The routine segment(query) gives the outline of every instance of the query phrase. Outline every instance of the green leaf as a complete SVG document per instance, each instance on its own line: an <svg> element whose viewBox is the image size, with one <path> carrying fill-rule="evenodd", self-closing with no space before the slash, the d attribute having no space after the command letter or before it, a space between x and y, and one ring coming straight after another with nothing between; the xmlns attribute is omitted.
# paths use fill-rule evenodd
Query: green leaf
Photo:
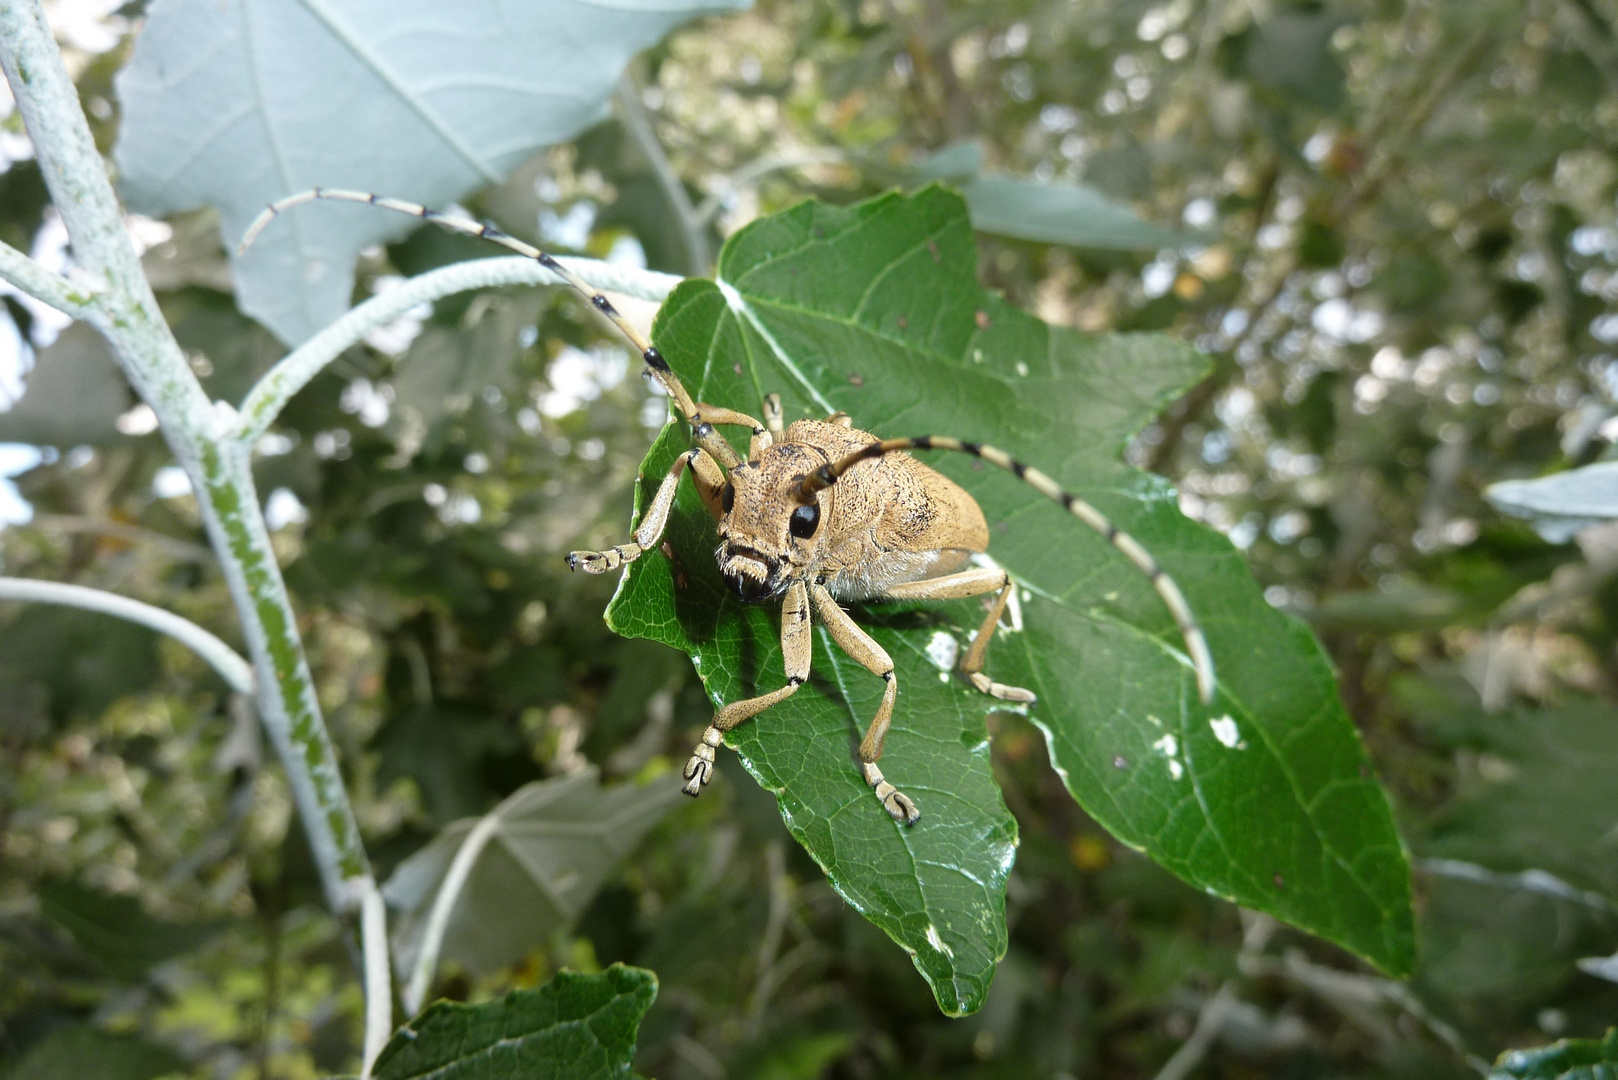
<svg viewBox="0 0 1618 1080"><path fill-rule="evenodd" d="M37 1044L7 1076L7 1080L80 1080L89 1075L101 1080L145 1080L186 1070L187 1062L173 1050L137 1037L107 1034L87 1024L74 1024L57 1029Z"/></svg>
<svg viewBox="0 0 1618 1080"><path fill-rule="evenodd" d="M137 898L103 893L69 882L52 882L39 888L40 912L68 932L77 944L115 975L129 980L142 977L157 965L195 950L229 925L227 919L185 923L157 919L145 913Z"/></svg>
<svg viewBox="0 0 1618 1080"><path fill-rule="evenodd" d="M1345 74L1331 47L1331 40L1336 31L1349 20L1333 13L1321 11L1284 11L1271 16L1255 28L1247 42L1243 58L1247 72L1256 82L1324 110L1335 110L1343 105Z"/></svg>
<svg viewBox="0 0 1618 1080"><path fill-rule="evenodd" d="M781 392L788 418L847 410L860 428L888 434L945 434L993 443L1048 471L1142 541L1178 580L1208 633L1219 668L1219 696L1203 707L1173 622L1148 582L1105 541L1015 478L956 454L935 461L979 500L991 525L992 555L1023 583L1023 631L1001 630L988 664L992 677L1039 693L1030 717L1046 732L1053 761L1080 804L1118 837L1207 892L1265 911L1341 944L1393 973L1409 970L1413 946L1407 859L1319 647L1304 627L1266 604L1239 555L1223 537L1182 517L1167 483L1118 462L1124 440L1206 370L1197 353L1162 336L1081 336L1013 310L978 286L971 224L961 198L935 187L839 210L812 202L754 223L730 238L720 259L721 284L687 281L663 305L654 336L698 399L753 412L764 392ZM922 821L909 831L890 820L860 780L850 747L876 707L881 682L817 637L812 680L797 695L733 732L728 739L756 779L777 794L786 824L855 908L910 950L946 1012L975 1010L1005 944L1002 890L1017 835L991 780L982 717L996 705L928 656L974 629L982 609L962 603L858 614L896 661L900 694L883 770L921 805ZM607 615L618 632L655 638L690 653L715 703L778 686L782 679L775 607L744 607L726 593L713 566L714 525L684 484L666 536L675 559L652 555L633 564ZM643 463L641 504L688 438L671 424Z"/></svg>
<svg viewBox="0 0 1618 1080"><path fill-rule="evenodd" d="M480 975L512 965L559 929L571 925L620 861L680 798L679 786L671 775L643 786L624 784L603 789L593 769L523 786L482 819L466 819L447 826L433 841L398 866L382 890L388 902L404 914L395 927L395 941L402 971L414 964L429 913L453 859L479 825L481 850L453 908L441 955L461 962Z"/></svg>
<svg viewBox="0 0 1618 1080"><path fill-rule="evenodd" d="M312 187L359 188L440 207L498 180L544 147L570 138L607 116L609 98L627 61L673 28L702 14L745 6L745 0L675 0L626 6L604 0L546 0L507 7L483 0L450 8L425 0L376 5L218 4L203 0L168 0L151 6L129 63L115 79L123 115L115 154L131 209L158 216L208 205L218 208L228 248L270 201ZM231 265L241 307L289 343L300 342L342 314L350 302L358 251L409 232L414 223L396 215L325 205L298 208Z"/></svg>
<svg viewBox="0 0 1618 1080"><path fill-rule="evenodd" d="M1583 891L1540 869L1509 875L1463 861L1426 858L1419 863L1425 879L1419 933L1420 970L1412 989L1439 1010L1470 1010L1472 1027L1489 1024L1489 1017L1503 1018L1567 989L1576 965L1589 973L1584 954L1601 949L1612 940L1613 908L1598 894Z"/></svg>
<svg viewBox="0 0 1618 1080"><path fill-rule="evenodd" d="M1088 248L1134 251L1181 246L1193 238L1180 231L1143 221L1127 205L1113 200L1092 186L1078 183L1054 183L997 175L977 178L963 187L974 227L984 232L1026 240Z"/></svg>
<svg viewBox="0 0 1618 1080"><path fill-rule="evenodd" d="M1618 1028L1613 1028L1601 1039L1569 1039L1531 1050L1508 1051L1499 1058L1489 1080L1618 1080Z"/></svg>
<svg viewBox="0 0 1618 1080"><path fill-rule="evenodd" d="M126 439L117 431L116 419L133 405L133 395L101 334L82 322L64 328L57 340L40 353L26 378L24 395L0 415L0 442L15 442L62 447L108 444Z"/></svg>
<svg viewBox="0 0 1618 1080"><path fill-rule="evenodd" d="M26 700L26 687L41 686L51 717L62 723L74 717L97 717L118 698L152 687L161 674L156 648L157 635L149 628L98 613L50 605L25 605L0 633L0 680L18 700Z"/></svg>
<svg viewBox="0 0 1618 1080"><path fill-rule="evenodd" d="M1610 705L1598 700L1570 701L1557 707L1473 716L1457 733L1456 744L1490 754L1500 766L1490 779L1463 790L1436 820L1418 846L1421 854L1476 862L1499 871L1547 871L1583 887L1618 896L1618 867L1610 857L1612 823L1618 819L1618 791L1611 779L1618 770L1618 731Z"/></svg>
<svg viewBox="0 0 1618 1080"><path fill-rule="evenodd" d="M834 1031L819 1034L798 1036L771 1040L745 1074L752 1080L819 1080L832 1064L846 1056L856 1039L848 1032Z"/></svg>
<svg viewBox="0 0 1618 1080"><path fill-rule="evenodd" d="M1583 529L1618 516L1618 462L1599 462L1591 465L1531 480L1504 481L1491 485L1486 491L1487 499L1502 512L1527 519L1541 536L1553 543L1565 543Z"/></svg>
<svg viewBox="0 0 1618 1080"><path fill-rule="evenodd" d="M940 181L958 183L967 183L976 178L982 172L983 154L981 146L974 140L964 140L949 145L931 154L913 166L913 175L923 182Z"/></svg>
<svg viewBox="0 0 1618 1080"><path fill-rule="evenodd" d="M617 964L595 975L563 971L539 989L514 991L499 999L477 1005L437 1002L395 1034L378 1059L372 1074L375 1080L539 1080L628 1080L640 1020L657 995L657 981L653 972Z"/></svg>
<svg viewBox="0 0 1618 1080"><path fill-rule="evenodd" d="M946 181L959 186L966 200L973 227L983 232L1032 241L1088 248L1134 251L1179 246L1194 238L1185 233L1143 221L1130 207L1090 185L1079 183L1056 183L1003 175L981 175L982 150L975 142L965 141L949 145L913 167L912 175L920 181Z"/></svg>
<svg viewBox="0 0 1618 1080"><path fill-rule="evenodd" d="M414 413L414 422L427 429L446 415L463 413L486 386L507 386L514 367L523 350L522 333L536 321L544 303L543 295L531 291L519 294L494 296L475 324L464 330L434 324L428 325L410 346L393 381L399 413Z"/></svg>

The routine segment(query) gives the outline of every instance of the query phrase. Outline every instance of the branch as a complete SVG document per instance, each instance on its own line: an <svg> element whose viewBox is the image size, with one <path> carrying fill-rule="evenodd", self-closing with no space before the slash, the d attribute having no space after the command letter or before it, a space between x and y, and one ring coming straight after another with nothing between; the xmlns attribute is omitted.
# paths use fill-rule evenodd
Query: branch
<svg viewBox="0 0 1618 1080"><path fill-rule="evenodd" d="M1160 1070L1153 1080L1181 1080L1193 1072L1222 1033L1238 998L1235 980L1227 978L1213 996L1205 1001L1200 1011L1193 1031L1186 1041ZM1238 957L1238 967L1246 960L1256 961L1279 925L1274 919L1264 914L1243 910L1244 932L1242 945Z"/></svg>
<svg viewBox="0 0 1618 1080"><path fill-rule="evenodd" d="M365 1010L362 1080L368 1080L378 1057L386 1045L393 1027L393 1002L384 899L372 878L367 875L361 886L361 941L364 960Z"/></svg>
<svg viewBox="0 0 1618 1080"><path fill-rule="evenodd" d="M1500 873L1475 864L1459 860L1438 858L1422 858L1415 863L1419 868L1434 875L1507 889L1520 890L1578 904L1610 916L1618 914L1618 904L1601 893L1579 889L1562 879L1543 870L1535 869L1514 873Z"/></svg>
<svg viewBox="0 0 1618 1080"><path fill-rule="evenodd" d="M143 602L100 590L76 585L24 578L0 577L0 600L33 601L96 611L149 627L184 644L212 666L232 689L245 695L254 695L256 686L254 672L245 659L212 633L182 617Z"/></svg>
<svg viewBox="0 0 1618 1080"><path fill-rule="evenodd" d="M0 278L23 292L69 316L78 319L89 319L96 312L94 295L73 285L68 279L49 270L11 246L0 242Z"/></svg>
<svg viewBox="0 0 1618 1080"><path fill-rule="evenodd" d="M293 611L256 495L248 450L230 439L242 422L229 404L209 401L162 315L125 227L119 204L39 0L0 0L0 60L29 134L53 202L68 232L77 263L102 283L91 321L108 339L128 380L157 415L162 433L190 478L255 664L251 673L233 652L235 684L245 691L257 689L258 714L285 770L330 906L342 915L360 907L367 1004L366 1060L378 1053L392 1022L384 910L320 707ZM121 600L127 618L138 612L196 648L218 640L174 616ZM67 586L46 586L45 593L58 597L83 595ZM219 668L223 654L211 648L205 654ZM104 596L96 602L109 611L112 601Z"/></svg>
<svg viewBox="0 0 1618 1080"><path fill-rule="evenodd" d="M403 994L403 1003L407 1012L414 1015L425 1003L450 919L462 890L483 850L496 833L501 823L501 809L497 808L478 821L459 847L435 896L412 969L410 980Z"/></svg>
<svg viewBox="0 0 1618 1080"><path fill-rule="evenodd" d="M1238 969L1249 978L1271 976L1283 978L1312 993L1350 1020L1380 1038L1392 1038L1392 1030L1372 1012L1375 1006L1384 1002L1400 1009L1424 1026L1470 1068L1483 1076L1491 1075L1488 1063L1472 1052L1459 1032L1435 1015L1403 984L1390 979L1337 970L1313 963L1298 949L1289 949L1282 960L1246 953L1238 956Z"/></svg>
<svg viewBox="0 0 1618 1080"><path fill-rule="evenodd" d="M242 403L242 425L237 438L249 447L259 440L291 398L333 360L372 331L396 319L417 306L462 291L504 285L563 284L562 279L533 260L519 256L470 260L430 271L363 302L282 359L258 381ZM557 260L593 287L647 300L662 301L681 279L677 276L606 263L591 259L563 257Z"/></svg>
<svg viewBox="0 0 1618 1080"><path fill-rule="evenodd" d="M631 73L626 69L621 80L618 95L624 125L648 159L680 223L686 249L688 269L693 276L705 274L709 270L710 256L704 222L695 211L683 183L675 171L654 131L640 99L639 89Z"/></svg>
<svg viewBox="0 0 1618 1080"><path fill-rule="evenodd" d="M93 323L110 342L126 377L158 417L162 433L189 476L239 616L257 677L258 715L284 767L331 907L338 912L352 911L370 877L369 864L317 698L293 612L258 504L247 453L228 440L240 423L229 404L210 402L167 326L125 228L122 213L62 58L37 0L0 0L0 59L37 154L41 171L71 241L76 261L99 286Z"/></svg>
<svg viewBox="0 0 1618 1080"><path fill-rule="evenodd" d="M134 387L159 416L184 416L207 407L207 398L167 328L124 226L122 213L80 106L79 99L37 0L0 0L0 60L33 143L43 177L69 236L77 264L99 281L94 324L108 337Z"/></svg>
<svg viewBox="0 0 1618 1080"><path fill-rule="evenodd" d="M1216 994L1205 1003L1200 1011L1192 1034L1155 1076L1155 1080L1181 1080L1195 1070L1222 1031L1230 1009L1237 999L1234 980L1227 980L1220 987Z"/></svg>

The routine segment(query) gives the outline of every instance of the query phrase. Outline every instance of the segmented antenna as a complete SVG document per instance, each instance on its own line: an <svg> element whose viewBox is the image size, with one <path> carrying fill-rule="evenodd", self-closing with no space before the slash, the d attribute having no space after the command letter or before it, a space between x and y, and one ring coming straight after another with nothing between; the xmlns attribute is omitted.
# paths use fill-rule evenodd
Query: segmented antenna
<svg viewBox="0 0 1618 1080"><path fill-rule="evenodd" d="M373 206L412 216L453 231L494 242L518 254L534 260L562 279L619 329L640 352L651 374L675 402L682 416L693 426L699 442L722 463L734 463L735 454L700 416L698 407L657 349L620 314L608 298L547 253L495 227L466 218L436 211L419 204L366 192L318 187L283 198L267 206L249 226L236 251L240 256L283 211L297 205L319 201L339 201Z"/></svg>
<svg viewBox="0 0 1618 1080"><path fill-rule="evenodd" d="M832 485L854 465L889 453L914 449L939 449L965 452L1013 473L1095 530L1145 574L1172 615L1180 631L1195 672L1201 702L1211 703L1216 682L1213 660L1204 635L1178 585L1139 542L1121 530L1090 503L1064 490L1053 478L994 447L943 436L920 436L885 440L868 445L816 470L803 479L800 492L807 498Z"/></svg>

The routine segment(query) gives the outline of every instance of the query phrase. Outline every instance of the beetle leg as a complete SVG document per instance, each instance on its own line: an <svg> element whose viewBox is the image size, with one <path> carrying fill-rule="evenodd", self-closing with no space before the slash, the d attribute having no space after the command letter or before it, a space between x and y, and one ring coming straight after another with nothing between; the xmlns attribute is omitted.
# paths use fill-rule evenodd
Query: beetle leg
<svg viewBox="0 0 1618 1080"><path fill-rule="evenodd" d="M852 419L848 413L840 411L831 414L827 417L825 422L846 428L852 428Z"/></svg>
<svg viewBox="0 0 1618 1080"><path fill-rule="evenodd" d="M801 580L788 589L782 605L781 643L788 684L773 692L728 704L720 708L702 736L683 772L686 781L682 790L688 795L697 796L712 776L716 751L723 741L723 734L790 696L805 682L809 674L812 649L811 624L807 591Z"/></svg>
<svg viewBox="0 0 1618 1080"><path fill-rule="evenodd" d="M1018 703L1033 703L1037 696L1029 690L992 681L982 670L989 647L1015 584L1007 575L1004 583L961 661L960 668L978 690L998 699Z"/></svg>
<svg viewBox="0 0 1618 1080"><path fill-rule="evenodd" d="M891 586L883 595L885 599L908 600L951 600L980 595L999 589L998 594L969 647L961 659L960 668L978 690L997 699L1020 703L1033 703L1037 697L1028 690L993 681L982 673L988 648L1015 584L1004 570L994 567L981 567L937 578Z"/></svg>
<svg viewBox="0 0 1618 1080"><path fill-rule="evenodd" d="M721 494L726 481L724 473L711 456L704 452L697 455L691 467L691 476L699 496L716 522L722 519L723 513Z"/></svg>
<svg viewBox="0 0 1618 1080"><path fill-rule="evenodd" d="M811 596L823 623L838 646L856 661L884 680L884 693L876 714L863 736L859 750L864 777L889 814L903 824L914 825L921 814L912 800L889 783L876 763L883 753L885 738L890 725L897 689L893 662L885 650L842 610L826 588L818 583L812 587Z"/></svg>
<svg viewBox="0 0 1618 1080"><path fill-rule="evenodd" d="M784 434L784 426L781 399L779 394L772 393L765 396L763 400L763 414L765 423L772 436L778 437Z"/></svg>
<svg viewBox="0 0 1618 1080"><path fill-rule="evenodd" d="M675 461L656 492L631 542L601 551L582 550L570 552L567 557L569 568L592 574L606 573L635 560L656 545L666 526L681 474L689 465L699 492L712 512L718 505L718 487L714 479L719 473L718 467L699 446L681 455Z"/></svg>

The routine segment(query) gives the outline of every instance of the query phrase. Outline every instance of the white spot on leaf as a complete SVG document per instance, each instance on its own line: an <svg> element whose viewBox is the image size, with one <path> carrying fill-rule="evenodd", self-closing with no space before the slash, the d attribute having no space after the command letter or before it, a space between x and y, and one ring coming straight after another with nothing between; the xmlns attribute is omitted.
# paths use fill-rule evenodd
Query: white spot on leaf
<svg viewBox="0 0 1618 1080"><path fill-rule="evenodd" d="M947 957L953 958L953 951L942 940L935 925L929 923L925 935L927 941L934 949Z"/></svg>
<svg viewBox="0 0 1618 1080"><path fill-rule="evenodd" d="M1167 758L1168 769L1172 779L1179 780L1184 776L1184 766L1177 760L1178 744L1177 738L1171 734L1166 734L1153 743L1153 747Z"/></svg>
<svg viewBox="0 0 1618 1080"><path fill-rule="evenodd" d="M925 649L928 659L937 667L946 672L952 669L959 655L959 644L953 636L941 630L933 634Z"/></svg>
<svg viewBox="0 0 1618 1080"><path fill-rule="evenodd" d="M1228 748L1242 748L1246 746L1240 739L1238 725L1229 714L1223 717L1211 719L1209 722L1215 736L1221 744Z"/></svg>

